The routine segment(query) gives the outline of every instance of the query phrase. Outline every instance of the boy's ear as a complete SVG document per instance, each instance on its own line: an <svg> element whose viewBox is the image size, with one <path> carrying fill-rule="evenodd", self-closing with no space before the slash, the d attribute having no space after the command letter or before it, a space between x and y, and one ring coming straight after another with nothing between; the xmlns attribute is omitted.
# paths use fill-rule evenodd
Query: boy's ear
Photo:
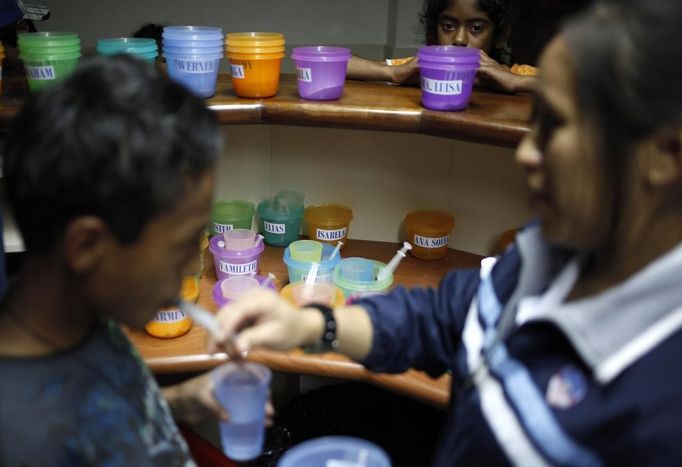
<svg viewBox="0 0 682 467"><path fill-rule="evenodd" d="M115 239L102 219L95 216L82 216L74 219L68 224L64 234L63 245L64 256L69 268L78 274L87 272L98 266L102 261L106 261L116 244Z"/></svg>
<svg viewBox="0 0 682 467"><path fill-rule="evenodd" d="M676 128L668 128L660 131L652 138L653 154L649 160L647 178L650 185L654 187L661 187L676 184L682 186L682 127Z"/></svg>

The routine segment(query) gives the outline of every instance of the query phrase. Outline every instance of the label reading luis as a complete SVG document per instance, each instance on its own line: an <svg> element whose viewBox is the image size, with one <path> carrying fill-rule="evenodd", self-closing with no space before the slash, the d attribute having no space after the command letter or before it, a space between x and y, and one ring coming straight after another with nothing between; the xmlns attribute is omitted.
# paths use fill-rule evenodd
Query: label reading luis
<svg viewBox="0 0 682 467"><path fill-rule="evenodd" d="M425 237L418 235L414 235L414 245L424 248L440 248L448 245L449 240L449 235L447 236L434 238L430 237Z"/></svg>

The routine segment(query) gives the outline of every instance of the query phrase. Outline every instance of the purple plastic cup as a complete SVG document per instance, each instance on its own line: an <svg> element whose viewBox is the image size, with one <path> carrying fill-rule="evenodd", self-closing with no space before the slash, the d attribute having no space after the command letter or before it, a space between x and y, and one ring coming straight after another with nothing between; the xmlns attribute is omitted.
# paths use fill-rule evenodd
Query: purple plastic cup
<svg viewBox="0 0 682 467"><path fill-rule="evenodd" d="M310 46L293 48L292 58L296 67L298 92L302 98L310 100L330 100L339 99L342 95L345 81L347 65L352 53L349 48L320 46Z"/></svg>
<svg viewBox="0 0 682 467"><path fill-rule="evenodd" d="M212 292L212 297L214 301L219 308L233 301L229 298L224 297L221 285L225 278L216 282L213 287ZM252 276L257 280L261 287L268 278L264 276L257 276ZM276 287L274 283L272 281L264 288L275 291Z"/></svg>
<svg viewBox="0 0 682 467"><path fill-rule="evenodd" d="M417 56L421 79L422 103L424 107L435 110L461 110L467 107L469 102L476 72L479 67L479 50L471 47L445 46L427 46L419 49Z"/></svg>
<svg viewBox="0 0 682 467"><path fill-rule="evenodd" d="M216 274L218 281L234 275L246 275L255 276L258 271L258 264L259 258L265 247L263 241L258 242L254 247L246 249L236 250L230 250L217 245L224 238L220 235L216 235L211 238L209 244L209 251L213 254Z"/></svg>

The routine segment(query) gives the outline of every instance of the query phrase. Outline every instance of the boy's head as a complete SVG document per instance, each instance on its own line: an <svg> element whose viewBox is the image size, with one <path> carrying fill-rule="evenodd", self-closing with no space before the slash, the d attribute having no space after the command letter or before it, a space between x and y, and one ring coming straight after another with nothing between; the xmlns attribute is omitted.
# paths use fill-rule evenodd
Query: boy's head
<svg viewBox="0 0 682 467"><path fill-rule="evenodd" d="M503 46L511 30L511 0L425 0L420 17L425 33L426 45L454 45L476 47L489 54L495 49Z"/></svg>
<svg viewBox="0 0 682 467"><path fill-rule="evenodd" d="M220 148L220 138L215 117L200 100L159 73L154 67L127 56L89 58L67 79L32 96L16 118L6 144L3 165L8 199L24 241L27 256L58 264L78 285L79 296L86 305L137 327L177 294L182 276L196 270L198 263L198 240L207 220L213 189L213 165Z"/></svg>

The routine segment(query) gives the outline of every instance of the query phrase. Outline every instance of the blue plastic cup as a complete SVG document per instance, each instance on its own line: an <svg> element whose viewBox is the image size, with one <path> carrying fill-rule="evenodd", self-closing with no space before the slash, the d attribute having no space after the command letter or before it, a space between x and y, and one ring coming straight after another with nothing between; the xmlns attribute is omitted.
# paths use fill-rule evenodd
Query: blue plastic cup
<svg viewBox="0 0 682 467"><path fill-rule="evenodd" d="M197 54L171 53L164 51L164 55L167 60L167 67L170 78L182 85L199 97L206 98L213 96L215 94L219 65L220 61L222 57L222 53L201 55Z"/></svg>
<svg viewBox="0 0 682 467"><path fill-rule="evenodd" d="M317 467L321 466L356 467L391 467L391 463L387 454L378 446L368 441L357 438L341 436L329 436L309 440L299 444L288 450L279 462L279 467Z"/></svg>
<svg viewBox="0 0 682 467"><path fill-rule="evenodd" d="M350 281L367 282L374 280L374 261L368 259L356 257L348 258L342 260L340 265L342 277Z"/></svg>
<svg viewBox="0 0 682 467"><path fill-rule="evenodd" d="M254 459L261 453L264 439L265 417L265 406L272 372L265 366L251 362L229 363L215 368L212 372L216 398L223 407L229 412L230 418L228 422L220 422L220 429L222 446L227 456L234 460L241 461Z"/></svg>
<svg viewBox="0 0 682 467"><path fill-rule="evenodd" d="M337 253L335 257L330 260L330 256L336 247L328 244L323 244L322 257L315 282L320 283L327 283L332 281L332 274L336 265L341 261L341 255ZM292 258L289 247L284 251L283 262L287 265L289 282L305 281L309 270L312 263L305 261L299 261Z"/></svg>

